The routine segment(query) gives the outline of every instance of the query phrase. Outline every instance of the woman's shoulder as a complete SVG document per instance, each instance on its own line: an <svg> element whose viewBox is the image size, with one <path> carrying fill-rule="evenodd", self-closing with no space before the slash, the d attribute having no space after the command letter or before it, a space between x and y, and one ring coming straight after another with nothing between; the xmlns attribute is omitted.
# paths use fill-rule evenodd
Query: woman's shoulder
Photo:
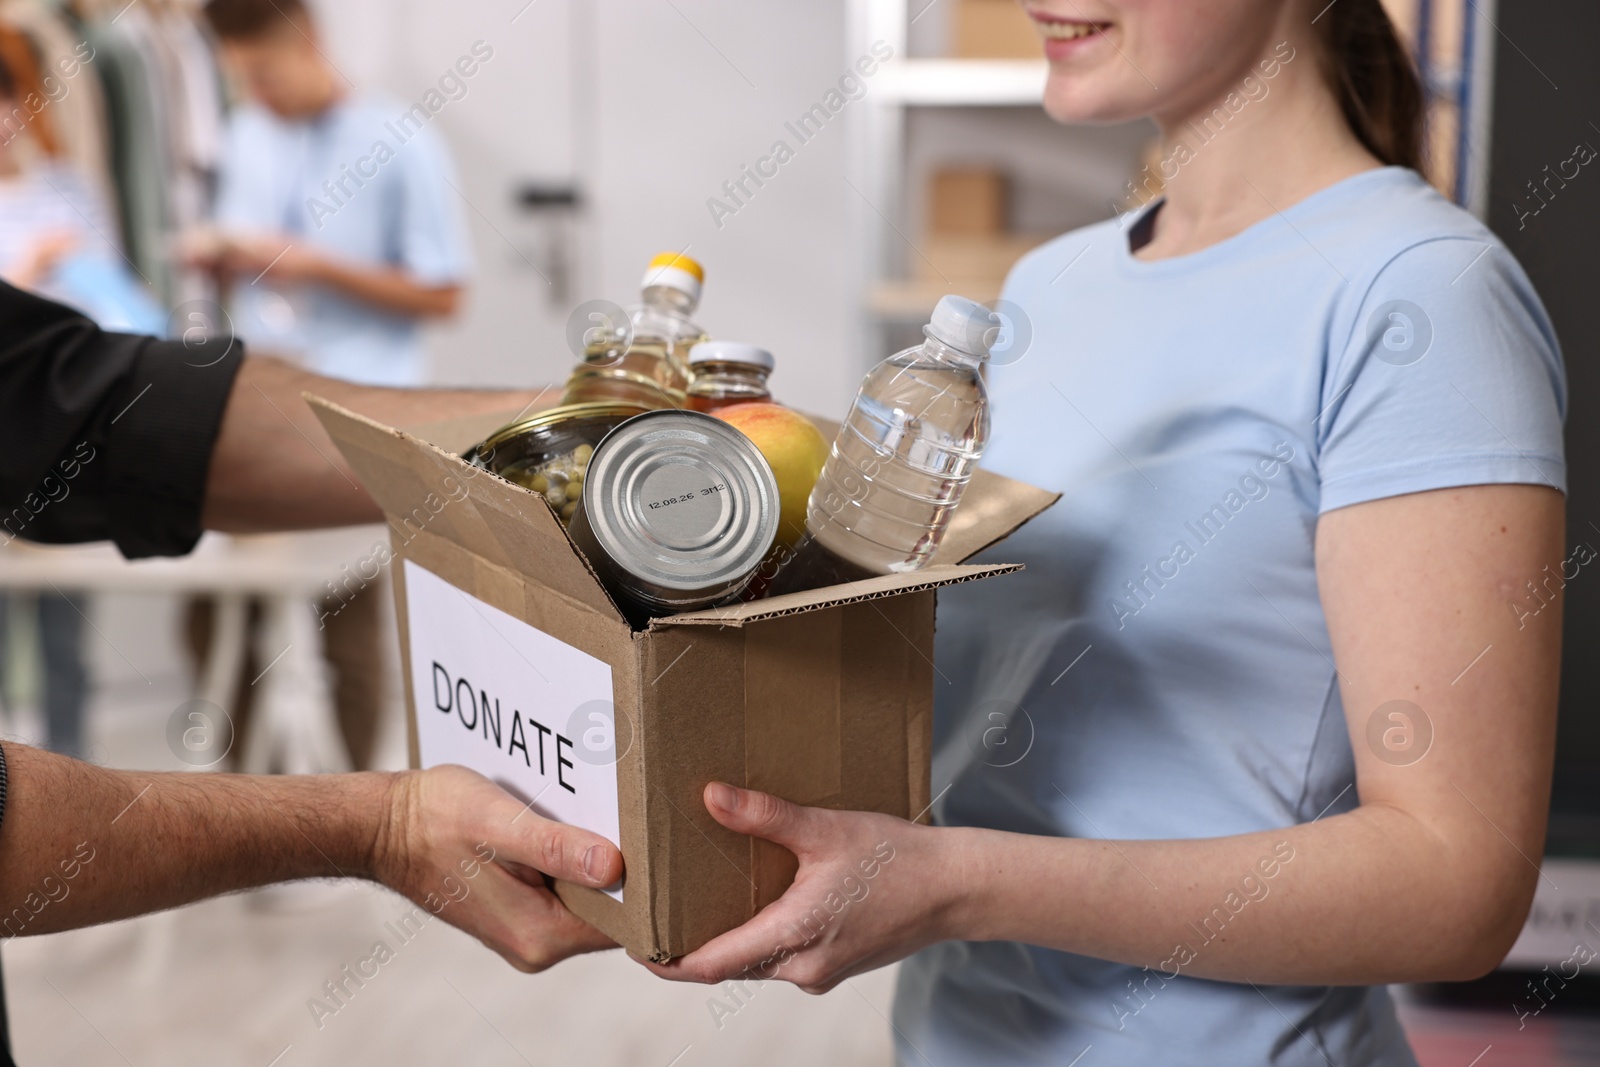
<svg viewBox="0 0 1600 1067"><path fill-rule="evenodd" d="M1332 262L1343 265L1355 291L1385 275L1432 270L1437 264L1452 264L1465 252L1469 257L1492 251L1497 259L1512 260L1502 241L1477 217L1448 199L1414 170L1391 166L1346 180L1344 194L1322 197L1302 221L1308 238L1327 246Z"/></svg>
<svg viewBox="0 0 1600 1067"><path fill-rule="evenodd" d="M1357 330L1377 312L1399 301L1425 309L1428 315L1473 325L1483 334L1510 309L1553 346L1553 332L1533 284L1504 242L1477 217L1451 201L1414 171L1394 166L1361 173L1287 210L1293 224L1292 241L1313 250L1318 263L1333 267L1340 276L1330 292L1329 323L1333 337Z"/></svg>

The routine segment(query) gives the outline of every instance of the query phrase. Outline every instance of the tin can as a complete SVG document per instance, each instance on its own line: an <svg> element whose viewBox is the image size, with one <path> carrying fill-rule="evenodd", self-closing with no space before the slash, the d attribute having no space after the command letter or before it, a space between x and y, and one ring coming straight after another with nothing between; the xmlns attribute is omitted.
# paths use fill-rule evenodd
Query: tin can
<svg viewBox="0 0 1600 1067"><path fill-rule="evenodd" d="M715 606L737 600L769 550L778 531L778 491L774 473L756 446L740 430L718 419L693 411L659 410L637 416L611 431L594 451L569 533L623 611L636 626L653 617Z"/></svg>
<svg viewBox="0 0 1600 1067"><path fill-rule="evenodd" d="M622 402L595 402L560 406L542 411L503 427L463 456L467 461L544 496L563 522L568 523L575 511L585 473L596 445L613 429L649 408Z"/></svg>

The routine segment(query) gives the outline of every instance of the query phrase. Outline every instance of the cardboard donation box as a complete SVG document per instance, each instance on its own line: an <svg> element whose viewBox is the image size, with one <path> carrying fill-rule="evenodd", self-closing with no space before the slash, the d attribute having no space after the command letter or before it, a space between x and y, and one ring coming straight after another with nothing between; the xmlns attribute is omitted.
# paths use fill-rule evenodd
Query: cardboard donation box
<svg viewBox="0 0 1600 1067"><path fill-rule="evenodd" d="M389 519L413 766L461 763L493 778L544 816L583 826L619 844L627 870L622 883L604 891L560 883L556 890L570 909L633 952L657 960L681 956L752 917L791 883L796 860L781 847L730 832L712 820L702 804L702 788L713 779L765 790L799 803L925 819L929 805L935 588L1021 569L953 564L994 543L1054 502L1057 495L979 471L933 566L914 572L655 620L644 630L631 630L542 497L462 462L461 453L507 420L512 412L397 430L313 397L310 404Z"/></svg>

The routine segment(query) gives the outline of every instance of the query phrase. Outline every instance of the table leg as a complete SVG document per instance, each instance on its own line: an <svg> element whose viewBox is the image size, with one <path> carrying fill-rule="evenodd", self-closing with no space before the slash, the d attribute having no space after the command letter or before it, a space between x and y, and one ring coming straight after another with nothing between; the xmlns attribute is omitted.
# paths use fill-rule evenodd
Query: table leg
<svg viewBox="0 0 1600 1067"><path fill-rule="evenodd" d="M276 754L285 773L337 773L351 770L351 761L337 724L320 632L311 604L303 596L287 595L267 599L257 646L259 660L268 665L256 683L261 690L250 727L251 733L246 749L246 773L268 773Z"/></svg>
<svg viewBox="0 0 1600 1067"><path fill-rule="evenodd" d="M248 599L242 594L219 594L214 599L212 630L208 654L202 669L197 697L220 708L231 724L235 710L234 698L246 651L246 635ZM241 739L235 736L232 744L237 745Z"/></svg>

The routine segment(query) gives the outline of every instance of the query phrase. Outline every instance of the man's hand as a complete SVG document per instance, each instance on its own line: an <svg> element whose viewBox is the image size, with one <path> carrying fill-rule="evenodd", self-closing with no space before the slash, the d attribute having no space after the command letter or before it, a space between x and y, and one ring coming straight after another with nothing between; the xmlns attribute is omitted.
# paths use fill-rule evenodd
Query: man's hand
<svg viewBox="0 0 1600 1067"><path fill-rule="evenodd" d="M458 766L418 772L289 776L114 771L19 744L4 745L9 785L0 841L0 936L24 936L92 925L181 905L215 895L300 878L359 877L379 881L483 941L522 971L538 971L568 956L610 946L608 940L566 911L544 882L545 874L594 888L610 885L623 875L618 849L590 832L542 819L489 780Z"/></svg>
<svg viewBox="0 0 1600 1067"><path fill-rule="evenodd" d="M484 942L519 970L535 974L574 954L615 947L614 942L570 913L549 888L549 877L598 888L614 884L623 874L622 856L615 846L594 833L546 820L481 775L461 767L449 766L398 776L392 786L390 812L375 845L374 874L383 883Z"/></svg>

